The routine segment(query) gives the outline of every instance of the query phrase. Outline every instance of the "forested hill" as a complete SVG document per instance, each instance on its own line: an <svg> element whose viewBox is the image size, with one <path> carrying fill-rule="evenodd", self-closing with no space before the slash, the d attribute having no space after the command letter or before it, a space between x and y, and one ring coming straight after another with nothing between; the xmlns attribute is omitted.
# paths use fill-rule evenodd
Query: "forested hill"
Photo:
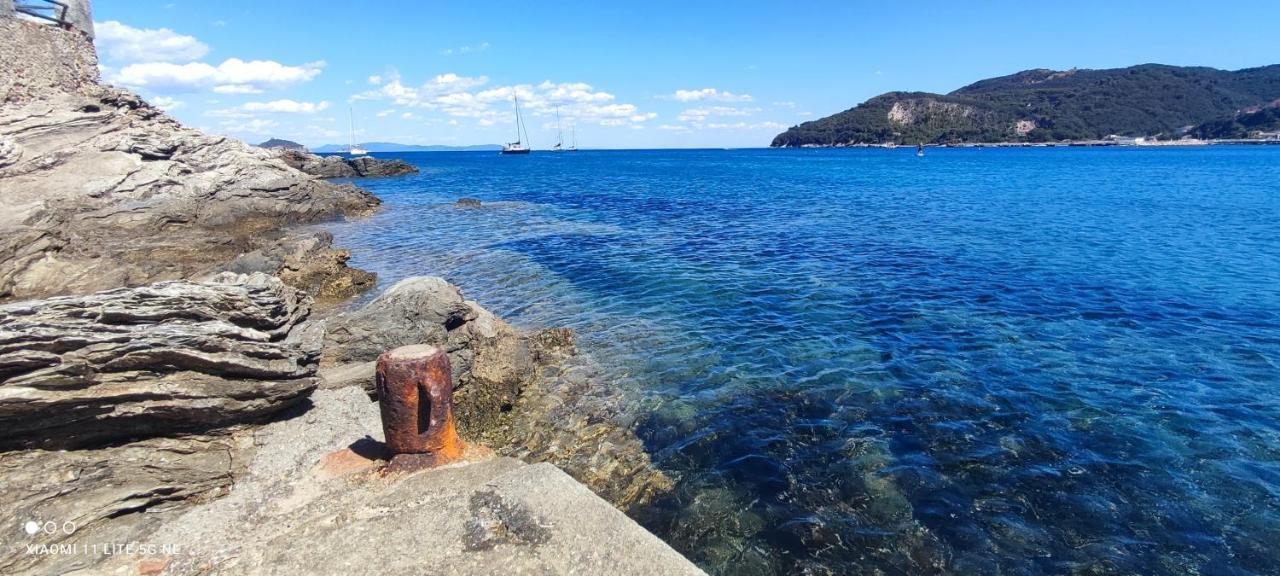
<svg viewBox="0 0 1280 576"><path fill-rule="evenodd" d="M924 143L1082 140L1103 138L1109 135L1177 137L1198 132L1201 124L1220 122L1230 123L1245 109L1265 107L1280 97L1280 65L1232 71L1201 67L1183 67L1149 64L1120 69L1055 71L1039 69L979 81L945 95L919 92L892 92L877 96L847 111L796 126L775 137L771 146L825 146L885 143L911 144Z"/></svg>

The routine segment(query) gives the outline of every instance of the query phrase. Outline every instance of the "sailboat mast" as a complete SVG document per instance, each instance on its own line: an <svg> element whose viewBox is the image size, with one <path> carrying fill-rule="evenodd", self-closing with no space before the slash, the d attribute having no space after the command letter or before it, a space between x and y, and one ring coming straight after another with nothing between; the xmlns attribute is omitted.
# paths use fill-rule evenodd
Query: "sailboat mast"
<svg viewBox="0 0 1280 576"><path fill-rule="evenodd" d="M518 144L523 142L521 135L521 121L518 103L518 90L513 86L513 105L516 118L516 138L515 142Z"/></svg>
<svg viewBox="0 0 1280 576"><path fill-rule="evenodd" d="M354 130L353 109L350 105L349 107L349 151L354 149Z"/></svg>
<svg viewBox="0 0 1280 576"><path fill-rule="evenodd" d="M557 105L556 110L557 141L556 146L557 150L562 147L563 140L562 135L561 123L559 107Z"/></svg>

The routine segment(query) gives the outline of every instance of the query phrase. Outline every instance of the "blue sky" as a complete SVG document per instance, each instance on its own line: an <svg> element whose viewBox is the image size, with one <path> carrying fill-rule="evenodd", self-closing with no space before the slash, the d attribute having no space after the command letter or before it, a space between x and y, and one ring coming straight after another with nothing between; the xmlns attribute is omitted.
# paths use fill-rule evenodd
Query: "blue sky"
<svg viewBox="0 0 1280 576"><path fill-rule="evenodd" d="M256 142L274 136L314 145L347 142L348 107L354 111L358 140L454 145L498 143L512 139L511 92L520 91L533 146L544 149L555 141L555 109L559 107L565 133L575 124L580 146L612 148L764 146L785 127L846 109L874 95L893 90L949 91L979 79L1031 68L1106 68L1153 62L1234 69L1280 63L1280 2L1068 2L664 2L510 2L495 0L459 2L156 1L97 0L93 5L104 79L133 89L191 126Z"/></svg>

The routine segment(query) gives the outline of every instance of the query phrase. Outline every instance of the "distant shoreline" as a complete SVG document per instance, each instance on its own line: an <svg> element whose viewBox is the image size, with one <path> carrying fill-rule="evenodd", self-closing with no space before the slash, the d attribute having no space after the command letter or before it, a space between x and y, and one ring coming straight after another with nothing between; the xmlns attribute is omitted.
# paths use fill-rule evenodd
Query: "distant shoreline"
<svg viewBox="0 0 1280 576"><path fill-rule="evenodd" d="M1210 146L1219 145L1280 145L1280 139L1224 139L1202 140L1194 140L1128 142L1105 140L1061 141L1053 142L972 142L943 144L935 143L924 143L923 146L929 148L981 148L985 147L1008 148L1053 147L1122 147L1145 148ZM842 143L840 144L808 144L797 146L777 146L772 148L798 149L807 148L882 148L886 149L905 148L915 148L914 144Z"/></svg>

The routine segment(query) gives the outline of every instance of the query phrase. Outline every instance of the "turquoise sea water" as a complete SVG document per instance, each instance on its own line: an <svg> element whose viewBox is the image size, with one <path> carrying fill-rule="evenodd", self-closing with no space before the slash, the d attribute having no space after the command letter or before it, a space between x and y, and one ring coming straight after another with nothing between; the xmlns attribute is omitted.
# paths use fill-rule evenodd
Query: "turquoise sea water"
<svg viewBox="0 0 1280 576"><path fill-rule="evenodd" d="M713 574L965 574L1280 574L1280 147L1177 149L932 149L921 159L911 150L590 151L510 157L487 153L392 153L421 167L421 175L360 181L386 202L378 216L334 227L337 244L355 249L354 265L378 272L382 286L419 273L444 276L491 310L524 327L572 326L583 348L645 399L637 433L678 488L634 516ZM454 207L462 196L481 198L483 210Z"/></svg>

